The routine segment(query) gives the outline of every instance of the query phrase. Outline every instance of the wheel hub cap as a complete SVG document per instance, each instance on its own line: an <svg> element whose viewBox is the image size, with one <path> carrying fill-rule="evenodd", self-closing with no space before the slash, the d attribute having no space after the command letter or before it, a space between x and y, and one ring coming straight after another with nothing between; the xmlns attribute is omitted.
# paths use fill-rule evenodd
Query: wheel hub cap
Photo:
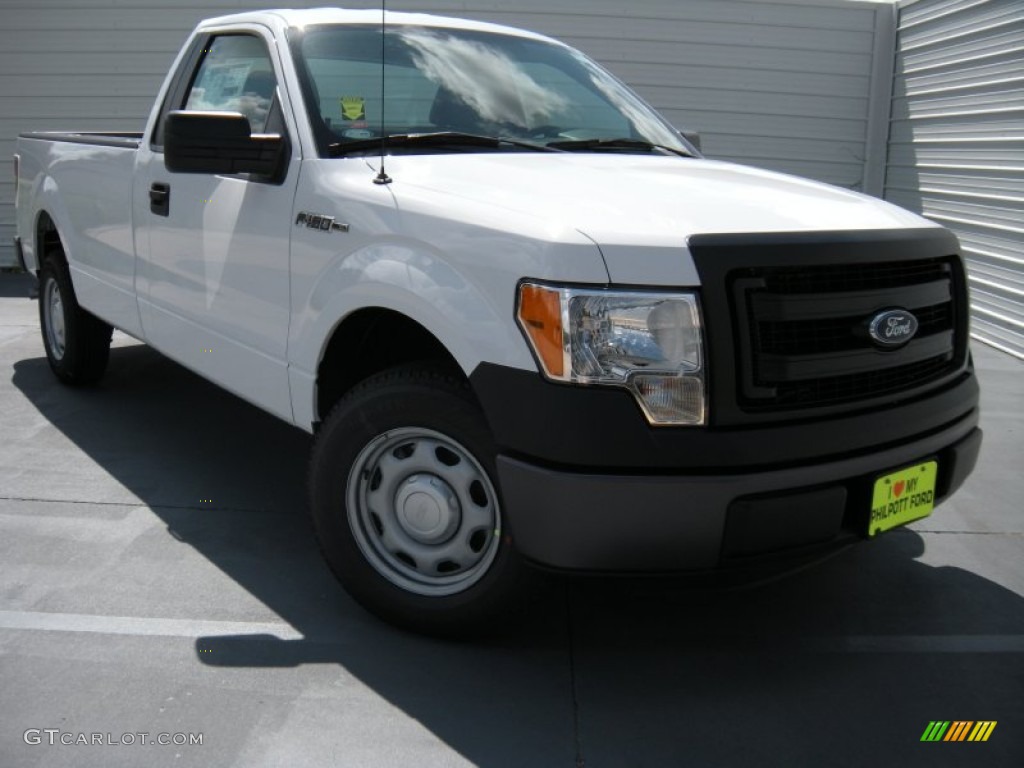
<svg viewBox="0 0 1024 768"><path fill-rule="evenodd" d="M349 469L345 511L356 544L370 566L388 582L415 595L438 597L453 595L467 590L484 578L499 552L501 517L496 490L480 463L461 443L441 433L418 427L392 428L366 444Z"/></svg>
<svg viewBox="0 0 1024 768"><path fill-rule="evenodd" d="M425 544L435 544L448 540L460 526L461 512L457 496L451 487L439 477L425 473L418 473L410 476L400 487L395 498L395 507L398 521L404 532L413 539Z"/></svg>
<svg viewBox="0 0 1024 768"><path fill-rule="evenodd" d="M54 357L59 360L63 358L65 347L65 327L62 301L59 288L56 281L51 280L46 287L47 292L46 313L47 326L46 330L51 351Z"/></svg>

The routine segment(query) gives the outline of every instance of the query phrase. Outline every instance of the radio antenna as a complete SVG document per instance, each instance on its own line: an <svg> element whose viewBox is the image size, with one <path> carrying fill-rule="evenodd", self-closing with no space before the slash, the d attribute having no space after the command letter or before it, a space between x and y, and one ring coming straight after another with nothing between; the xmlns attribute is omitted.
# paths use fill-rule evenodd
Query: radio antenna
<svg viewBox="0 0 1024 768"><path fill-rule="evenodd" d="M381 0L381 87L380 91L381 97L380 132L381 139L380 152L380 169L374 180L374 184L383 185L391 183L393 179L385 172L385 157L387 136L385 132L385 65L386 43L386 0Z"/></svg>

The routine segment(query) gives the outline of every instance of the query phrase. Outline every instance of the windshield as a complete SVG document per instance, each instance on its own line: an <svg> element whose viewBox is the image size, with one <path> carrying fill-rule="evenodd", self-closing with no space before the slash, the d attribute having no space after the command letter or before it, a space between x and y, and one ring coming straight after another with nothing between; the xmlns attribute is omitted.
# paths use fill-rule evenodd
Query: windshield
<svg viewBox="0 0 1024 768"><path fill-rule="evenodd" d="M689 150L676 131L615 78L579 52L562 45L523 37L459 29L416 26L388 26L384 47L384 102L382 115L382 43L380 26L335 25L292 30L292 47L320 154L383 136L447 132L512 139L539 145L600 140L629 139L685 152ZM389 145L388 152L436 152L442 145L436 143ZM470 149L482 151L495 148L479 145ZM628 142L610 146L629 150ZM592 148L610 148L595 142Z"/></svg>

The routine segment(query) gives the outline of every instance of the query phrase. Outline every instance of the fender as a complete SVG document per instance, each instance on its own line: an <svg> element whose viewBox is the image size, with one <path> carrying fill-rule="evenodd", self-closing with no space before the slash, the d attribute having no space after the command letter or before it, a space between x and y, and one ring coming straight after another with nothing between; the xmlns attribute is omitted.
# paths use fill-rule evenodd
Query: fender
<svg viewBox="0 0 1024 768"><path fill-rule="evenodd" d="M71 231L70 216L59 193L59 185L53 177L47 174L34 180L28 203L25 207L25 220L19 229L30 234L23 242L26 267L31 271L37 272L41 267L42 254L39 239L39 227L41 218L45 215L49 217L55 228L65 257L70 267L77 264L69 235Z"/></svg>
<svg viewBox="0 0 1024 768"><path fill-rule="evenodd" d="M316 420L315 387L317 370L335 330L354 312L371 307L394 311L416 322L443 343L467 376L484 360L528 370L535 370L535 364L524 341L510 320L514 296L501 306L426 246L408 240L392 239L370 245L332 263L320 276L304 305L293 314L292 335L289 344L289 367L294 415L297 425L307 425Z"/></svg>

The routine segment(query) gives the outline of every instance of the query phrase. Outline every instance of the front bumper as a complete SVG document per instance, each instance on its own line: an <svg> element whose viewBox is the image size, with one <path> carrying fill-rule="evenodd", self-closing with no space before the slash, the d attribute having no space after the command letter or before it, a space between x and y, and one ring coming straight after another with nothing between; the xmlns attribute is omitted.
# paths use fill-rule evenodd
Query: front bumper
<svg viewBox="0 0 1024 768"><path fill-rule="evenodd" d="M956 381L918 397L892 400L886 407L782 424L755 424L750 427L652 428L645 421L630 393L621 390L562 386L545 382L537 373L483 364L469 378L490 424L498 450L497 469L509 528L522 555L541 565L565 569L623 571L703 570L750 562L773 553L794 553L866 533L874 480L880 475L935 457L940 464L935 497L940 501L957 489L976 464L980 443L977 381L969 367Z"/></svg>
<svg viewBox="0 0 1024 768"><path fill-rule="evenodd" d="M867 529L871 488L876 476L931 457L938 457L937 500L948 497L974 469L982 439L976 412L936 434L876 453L800 467L743 474L655 475L626 475L574 472L549 468L506 456L498 456L498 474L513 536L522 555L538 564L561 569L640 572L707 569L741 564L763 555L791 552L836 540L847 534L863 534Z"/></svg>

